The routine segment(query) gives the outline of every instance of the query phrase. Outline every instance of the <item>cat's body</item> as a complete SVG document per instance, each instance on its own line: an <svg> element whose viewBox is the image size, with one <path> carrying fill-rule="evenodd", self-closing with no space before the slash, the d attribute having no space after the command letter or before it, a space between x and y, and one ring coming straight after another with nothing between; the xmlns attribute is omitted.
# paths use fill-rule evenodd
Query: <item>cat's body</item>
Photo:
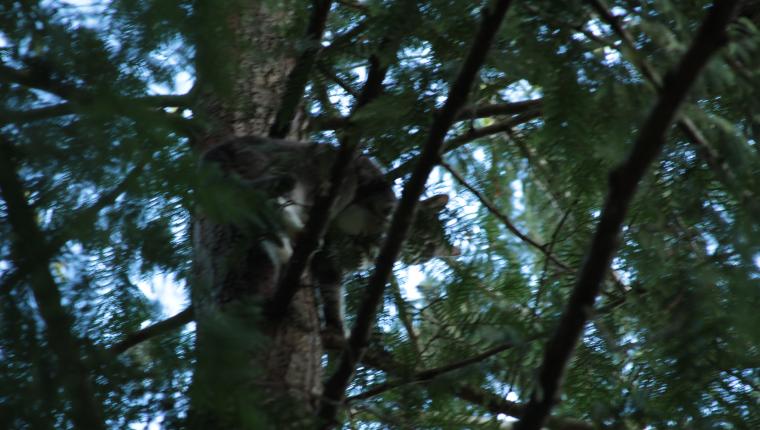
<svg viewBox="0 0 760 430"><path fill-rule="evenodd" d="M314 200L329 186L329 175L338 150L327 145L280 140L251 136L232 139L209 150L203 156L204 162L218 165L225 176L232 176L244 186L265 194L276 203L283 228L276 235L258 236L257 240L269 258L275 278L290 256L295 237L305 224ZM344 274L356 271L370 263L375 255L397 199L381 170L367 157L359 156L349 167L331 212L330 221L323 245L313 257L307 278L318 285L323 304L325 326L330 331L343 334L342 295L340 284ZM411 237L401 257L404 262L411 264L423 262L437 256L452 255L452 248L448 243L437 215L449 199L443 194L420 202L420 210L413 223Z"/></svg>

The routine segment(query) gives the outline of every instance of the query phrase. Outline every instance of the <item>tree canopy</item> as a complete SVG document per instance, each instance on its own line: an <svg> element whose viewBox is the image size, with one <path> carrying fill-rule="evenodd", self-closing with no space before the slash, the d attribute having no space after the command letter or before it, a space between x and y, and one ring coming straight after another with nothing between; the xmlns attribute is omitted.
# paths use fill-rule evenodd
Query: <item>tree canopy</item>
<svg viewBox="0 0 760 430"><path fill-rule="evenodd" d="M760 1L599 0L547 1L264 0L263 5L276 25L246 22L254 35L261 27L288 41L274 53L263 43L234 44L230 23L244 2L129 0L3 2L0 11L0 428L185 428L198 355L189 294L193 278L192 217L199 206L234 218L262 212L260 201L247 201L199 167L195 138L214 128L212 115L200 108L210 93L236 106L238 116L260 115L225 76L240 61L231 54L241 49L259 57L296 59L274 121L266 126L271 137L293 136L338 147L347 158L360 152L373 159L397 187L399 203L375 265L345 276L346 326L354 328L345 345L325 345L323 418L344 428L501 429L523 417L517 428L584 429L760 429L760 104ZM443 192L451 197L445 215L447 237L460 254L412 267L395 262L417 199ZM245 358L257 328L231 324L229 339ZM252 404L237 428L266 428L263 408ZM170 304L146 293L161 280L184 294ZM234 365L218 367L218 383L245 378L250 369ZM217 403L221 411L257 399L235 389ZM294 279L272 306L288 307L302 274L291 270ZM303 264L322 238L317 229L308 249ZM220 357L218 363L240 363L240 357Z"/></svg>

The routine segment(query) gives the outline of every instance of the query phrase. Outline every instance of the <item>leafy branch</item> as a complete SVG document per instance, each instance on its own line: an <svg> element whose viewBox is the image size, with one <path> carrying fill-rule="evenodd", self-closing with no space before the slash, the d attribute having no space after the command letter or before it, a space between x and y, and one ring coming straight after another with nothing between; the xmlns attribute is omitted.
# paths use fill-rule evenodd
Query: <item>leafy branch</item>
<svg viewBox="0 0 760 430"><path fill-rule="evenodd" d="M59 375L67 392L72 400L71 419L77 428L90 429L105 429L102 406L96 399L93 385L86 365L79 357L80 347L79 342L73 332L73 320L63 305L61 293L49 268L50 260L48 255L41 259L38 253L38 247L48 248L46 237L35 221L36 217L34 211L25 198L25 191L22 181L17 172L19 168L12 144L3 139L0 143L0 193L6 204L6 215L13 232L12 241L16 266L22 271L31 274L30 286L39 311L46 327L45 331L50 347L60 362Z"/></svg>
<svg viewBox="0 0 760 430"><path fill-rule="evenodd" d="M565 311L554 334L547 343L537 385L517 426L518 430L539 430L557 399L561 381L568 361L590 315L613 256L621 226L638 185L648 167L660 153L665 142L665 135L688 91L709 59L727 40L725 29L735 13L738 1L734 0L716 1L702 25L694 41L674 71L666 77L659 99L641 128L630 155L624 162L610 173L608 193L597 229Z"/></svg>
<svg viewBox="0 0 760 430"><path fill-rule="evenodd" d="M145 157L127 174L123 180L112 189L104 193L92 204L75 212L67 219L61 222L61 227L46 234L50 237L44 246L38 247L37 254L37 259L50 260L65 243L73 238L75 232L73 227L78 226L92 224L100 211L106 207L113 204L119 196L121 196L143 171L148 161ZM6 290L11 288L27 276L30 272L17 267L14 271L4 277L0 289Z"/></svg>
<svg viewBox="0 0 760 430"><path fill-rule="evenodd" d="M613 15L603 0L588 0L589 4L620 38L626 50L619 50L622 54L627 56L644 77L660 94L663 90L663 79L657 71L643 56L639 55L632 35L628 32L617 17ZM695 123L685 114L676 119L676 124L681 131L697 148L701 156L716 175L728 184L737 184L736 174L722 162L720 155L705 137ZM746 201L749 196L745 195L741 197Z"/></svg>

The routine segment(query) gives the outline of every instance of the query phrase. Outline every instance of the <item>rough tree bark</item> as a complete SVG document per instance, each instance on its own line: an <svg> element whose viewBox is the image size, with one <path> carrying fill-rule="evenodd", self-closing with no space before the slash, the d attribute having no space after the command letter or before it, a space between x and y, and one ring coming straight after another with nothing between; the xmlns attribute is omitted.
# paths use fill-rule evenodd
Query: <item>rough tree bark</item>
<svg viewBox="0 0 760 430"><path fill-rule="evenodd" d="M252 428L261 426L261 414L265 412L277 422L277 404L287 405L288 422L295 424L299 417L309 417L316 408L322 389L321 359L322 351L314 291L310 288L302 288L294 295L288 314L284 318L265 319L256 305L272 298L277 282L275 271L264 252L235 225L206 216L200 211L195 216L192 234L195 254L192 296L197 322L196 371L192 389L190 422L192 428ZM266 136L275 119L288 75L295 65L297 54L286 43L284 28L293 15L275 2L237 2L222 11L221 25L213 34L225 42L198 40L197 61L199 101L196 111L210 127L194 143L200 153L229 137L252 135ZM218 13L218 1L198 5L198 13ZM288 138L298 138L291 133Z"/></svg>

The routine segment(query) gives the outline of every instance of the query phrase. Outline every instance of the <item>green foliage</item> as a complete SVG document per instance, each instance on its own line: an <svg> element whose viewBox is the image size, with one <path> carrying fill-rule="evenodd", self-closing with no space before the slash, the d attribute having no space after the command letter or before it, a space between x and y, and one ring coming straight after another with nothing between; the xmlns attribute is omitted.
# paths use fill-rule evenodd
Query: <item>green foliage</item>
<svg viewBox="0 0 760 430"><path fill-rule="evenodd" d="M177 74L188 74L205 91L234 98L233 83L225 80L236 48L268 55L264 46L233 45L228 18L239 2L124 0L77 5L57 0L0 4L0 138L14 145L26 197L50 246L39 245L37 266L22 266L14 246L20 235L10 226L8 202L0 198L0 428L71 428L71 399L61 388L61 372L30 284L45 270L53 276L105 414L109 429L160 421L165 428L184 428L190 392L206 383L222 387L250 377L247 351L268 347L256 329L258 304L241 311L242 318L216 321L208 337L240 352L220 360L228 365L193 379L197 360L219 361L213 341L195 349L196 331L189 327L161 334L116 355L110 348L147 324L167 317L160 302L146 298L144 285L159 275L174 280L180 290L192 281L191 213L200 208L213 219L250 225L249 240L282 228L271 198L222 180L216 171L199 167L191 142L198 125L193 99L158 97L157 89L177 95ZM495 213L441 167L430 179L427 194L450 193L447 234L462 254L408 270L400 265L377 318L368 356L349 388L344 428L492 429L510 412L462 396L459 387L478 387L523 404L535 388L546 339L556 328L604 205L609 171L625 158L659 92L638 67L644 62L662 77L689 46L708 1L608 2L636 46L633 53L586 2L515 2L470 96L473 107L541 98L540 116L521 121L520 114L462 115L451 130L444 161L499 210ZM670 131L664 151L640 185L626 220L610 275L568 370L556 416L575 418L605 429L760 428L760 291L760 182L759 15L749 4L730 29L731 44L709 64L681 110L700 132L700 143L676 126ZM360 131L364 151L389 170L417 157L435 113L468 50L478 21L478 1L417 1L335 1L327 23L326 45L311 75L304 104L315 125L348 112L361 88L371 54L389 67L382 95L353 115L348 131ZM354 324L371 268L346 276L347 326ZM217 410L261 402L260 392L242 390L225 399L207 399L203 407ZM286 4L299 12L279 29L298 51L307 1ZM229 421L248 428L266 427L259 409L247 413ZM334 144L345 130L315 127L312 139ZM467 140L465 136L511 118L512 129ZM337 351L325 355L327 375L336 367ZM466 362L499 345L503 350ZM515 228L536 243L515 236ZM361 395L388 384L371 397Z"/></svg>

